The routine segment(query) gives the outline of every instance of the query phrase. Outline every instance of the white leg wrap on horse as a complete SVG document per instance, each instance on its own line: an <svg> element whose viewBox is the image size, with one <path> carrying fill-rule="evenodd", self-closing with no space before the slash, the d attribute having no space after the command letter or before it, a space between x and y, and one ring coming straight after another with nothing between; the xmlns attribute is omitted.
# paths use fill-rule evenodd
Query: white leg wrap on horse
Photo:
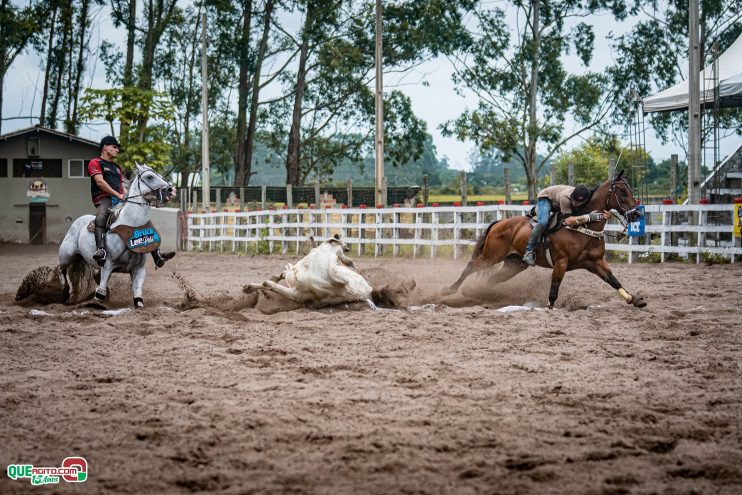
<svg viewBox="0 0 742 495"><path fill-rule="evenodd" d="M619 295L628 303L630 303L633 298L633 296L631 295L626 291L622 288L619 288L618 291Z"/></svg>

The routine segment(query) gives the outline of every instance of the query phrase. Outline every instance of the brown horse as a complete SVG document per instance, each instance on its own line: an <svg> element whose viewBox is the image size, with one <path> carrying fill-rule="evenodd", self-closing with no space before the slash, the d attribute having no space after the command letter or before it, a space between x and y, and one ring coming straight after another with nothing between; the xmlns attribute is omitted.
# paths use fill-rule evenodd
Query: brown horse
<svg viewBox="0 0 742 495"><path fill-rule="evenodd" d="M551 259L553 263L552 280L549 295L549 308L553 308L563 277L568 270L585 269L595 274L616 289L626 302L640 308L647 305L642 298L629 294L615 277L604 259L605 245L603 236L596 237L577 231L560 228L548 236ZM491 277L491 282L499 283L511 278L529 266L521 260L532 229L527 216L519 216L492 223L476 244L472 258L456 282L444 290L444 294L454 294L469 275L504 261L503 267ZM622 171L592 191L590 199L577 213L615 209L630 222L636 221L640 215L629 184ZM604 228L606 221L602 219L582 225L597 235ZM550 264L543 249L540 245L537 249L537 265L549 268Z"/></svg>

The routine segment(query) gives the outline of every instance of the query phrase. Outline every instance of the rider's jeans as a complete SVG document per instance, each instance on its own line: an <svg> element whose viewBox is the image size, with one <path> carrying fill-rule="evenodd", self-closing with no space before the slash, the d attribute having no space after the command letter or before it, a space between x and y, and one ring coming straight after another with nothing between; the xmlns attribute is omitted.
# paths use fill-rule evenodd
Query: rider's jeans
<svg viewBox="0 0 742 495"><path fill-rule="evenodd" d="M526 252L533 251L538 240L543 232L547 227L551 210L552 210L552 202L547 198L538 198L537 207L537 217L538 223L534 228L529 239L526 249Z"/></svg>
<svg viewBox="0 0 742 495"><path fill-rule="evenodd" d="M95 224L96 228L105 228L109 212L112 206L112 201L110 196L105 196L98 201L100 202L96 204L96 211Z"/></svg>

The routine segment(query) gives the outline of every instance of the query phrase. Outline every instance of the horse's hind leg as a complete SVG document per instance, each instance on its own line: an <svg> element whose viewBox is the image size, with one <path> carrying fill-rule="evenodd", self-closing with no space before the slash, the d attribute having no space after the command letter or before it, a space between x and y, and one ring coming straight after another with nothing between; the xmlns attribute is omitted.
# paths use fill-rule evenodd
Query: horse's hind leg
<svg viewBox="0 0 742 495"><path fill-rule="evenodd" d="M627 303L639 308L644 308L647 304L642 298L629 293L623 288L621 284L612 273L607 262L603 259L599 259L593 268L587 268L593 273L594 273L607 283L617 290L619 294Z"/></svg>
<svg viewBox="0 0 742 495"><path fill-rule="evenodd" d="M455 293L468 276L484 268L480 257L478 257L469 261L459 278L456 282L450 286L443 289L442 291L443 295L449 295Z"/></svg>
<svg viewBox="0 0 742 495"><path fill-rule="evenodd" d="M519 255L510 255L504 260L502 268L499 270L488 279L490 283L496 284L504 282L512 278L516 275L520 273L528 267L527 263L525 263Z"/></svg>

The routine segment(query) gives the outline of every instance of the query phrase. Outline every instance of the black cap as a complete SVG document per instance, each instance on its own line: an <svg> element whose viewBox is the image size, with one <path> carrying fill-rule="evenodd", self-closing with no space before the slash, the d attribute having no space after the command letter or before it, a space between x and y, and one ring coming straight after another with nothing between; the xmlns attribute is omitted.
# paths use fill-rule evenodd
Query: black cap
<svg viewBox="0 0 742 495"><path fill-rule="evenodd" d="M101 141L99 147L99 151L102 151L103 147L107 145L113 145L117 147L121 150L121 148L120 144L114 136L105 136Z"/></svg>
<svg viewBox="0 0 742 495"><path fill-rule="evenodd" d="M577 185L574 189L570 196L570 199L574 207L575 206L581 206L585 204L589 200L590 196L590 192L588 188L582 185Z"/></svg>

